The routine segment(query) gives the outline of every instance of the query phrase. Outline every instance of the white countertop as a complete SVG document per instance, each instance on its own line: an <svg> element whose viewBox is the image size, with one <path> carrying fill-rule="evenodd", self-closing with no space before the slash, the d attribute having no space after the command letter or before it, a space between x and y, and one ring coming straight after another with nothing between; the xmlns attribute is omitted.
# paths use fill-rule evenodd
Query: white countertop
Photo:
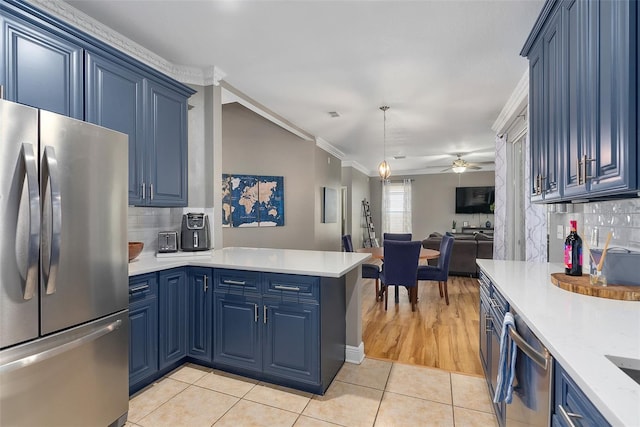
<svg viewBox="0 0 640 427"><path fill-rule="evenodd" d="M329 277L339 278L371 257L369 254L341 252L282 249L256 248L229 247L221 249L215 249L205 256L194 253L191 257L179 252L175 258L169 257L158 258L152 254L144 254L129 263L129 276L133 276L183 266L196 266L235 269Z"/></svg>
<svg viewBox="0 0 640 427"><path fill-rule="evenodd" d="M640 302L612 300L573 293L554 286L550 281L550 273L563 272L563 264L532 263L528 262L483 260L478 259L477 263L484 270L501 293L526 322L531 329L608 421L615 426L640 426L640 386L604 356L609 355L640 360Z"/></svg>

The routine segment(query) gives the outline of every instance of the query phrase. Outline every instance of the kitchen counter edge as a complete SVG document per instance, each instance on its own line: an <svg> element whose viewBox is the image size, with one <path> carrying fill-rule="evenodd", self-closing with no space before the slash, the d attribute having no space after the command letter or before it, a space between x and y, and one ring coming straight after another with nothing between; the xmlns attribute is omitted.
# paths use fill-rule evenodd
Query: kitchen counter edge
<svg viewBox="0 0 640 427"><path fill-rule="evenodd" d="M128 264L129 277L178 267L191 266L232 269L290 274L315 276L339 278L370 258L369 254L346 252L259 248L229 247L210 251L210 255L200 255L196 253L192 256L186 256L183 252L180 256L159 258L152 254L144 254Z"/></svg>
<svg viewBox="0 0 640 427"><path fill-rule="evenodd" d="M500 292L526 322L530 328L608 421L615 426L640 426L640 386L604 356L611 355L640 360L640 302L623 301L600 298L569 292L553 285L550 280L550 273L563 272L563 264L515 261L480 260L476 262L488 276Z"/></svg>

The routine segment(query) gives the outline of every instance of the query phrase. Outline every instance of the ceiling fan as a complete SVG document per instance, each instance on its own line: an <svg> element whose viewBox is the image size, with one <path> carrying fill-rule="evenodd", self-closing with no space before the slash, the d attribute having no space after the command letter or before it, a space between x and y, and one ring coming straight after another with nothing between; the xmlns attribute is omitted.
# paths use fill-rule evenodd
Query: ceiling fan
<svg viewBox="0 0 640 427"><path fill-rule="evenodd" d="M479 170L483 168L479 165L488 164L494 163L489 161L487 162L483 162L471 163L461 158L462 154L457 154L457 158L452 162L452 165L442 170L444 172L451 170L455 173L462 173L468 170Z"/></svg>

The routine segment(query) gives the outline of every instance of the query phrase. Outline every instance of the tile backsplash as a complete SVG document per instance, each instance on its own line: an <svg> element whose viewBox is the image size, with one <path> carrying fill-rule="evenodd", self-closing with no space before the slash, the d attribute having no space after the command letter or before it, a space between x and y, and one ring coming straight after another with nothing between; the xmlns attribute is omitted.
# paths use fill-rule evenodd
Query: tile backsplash
<svg viewBox="0 0 640 427"><path fill-rule="evenodd" d="M569 230L569 222L572 218L578 221L578 232L590 248L602 248L605 244L608 233L613 233L609 247L620 247L640 252L640 198L633 198L591 203L568 205L548 205L548 232L550 244L549 251L549 261L554 262L563 262L563 242ZM562 239L558 236L559 226L564 227ZM559 212L566 209L572 212Z"/></svg>
<svg viewBox="0 0 640 427"><path fill-rule="evenodd" d="M177 208L151 208L128 206L128 241L142 241L144 244L143 253L150 253L155 254L157 250L157 238L158 232L165 231L177 231L180 236L182 218L183 214L190 212L203 212L209 216L210 225L212 221L213 208L197 208L193 207ZM213 232L211 229L211 240L213 243Z"/></svg>

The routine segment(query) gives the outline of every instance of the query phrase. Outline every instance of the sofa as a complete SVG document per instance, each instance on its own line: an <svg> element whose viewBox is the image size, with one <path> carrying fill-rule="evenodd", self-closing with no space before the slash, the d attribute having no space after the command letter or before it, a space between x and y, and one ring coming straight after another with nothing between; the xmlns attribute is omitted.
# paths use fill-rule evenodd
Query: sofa
<svg viewBox="0 0 640 427"><path fill-rule="evenodd" d="M455 239L453 246L449 269L449 275L478 277L479 269L476 263L476 259L493 259L493 237L482 233L475 233L473 234L453 234ZM442 234L435 232L422 241L423 248L439 250L442 238ZM429 263L435 265L438 260L430 260Z"/></svg>

